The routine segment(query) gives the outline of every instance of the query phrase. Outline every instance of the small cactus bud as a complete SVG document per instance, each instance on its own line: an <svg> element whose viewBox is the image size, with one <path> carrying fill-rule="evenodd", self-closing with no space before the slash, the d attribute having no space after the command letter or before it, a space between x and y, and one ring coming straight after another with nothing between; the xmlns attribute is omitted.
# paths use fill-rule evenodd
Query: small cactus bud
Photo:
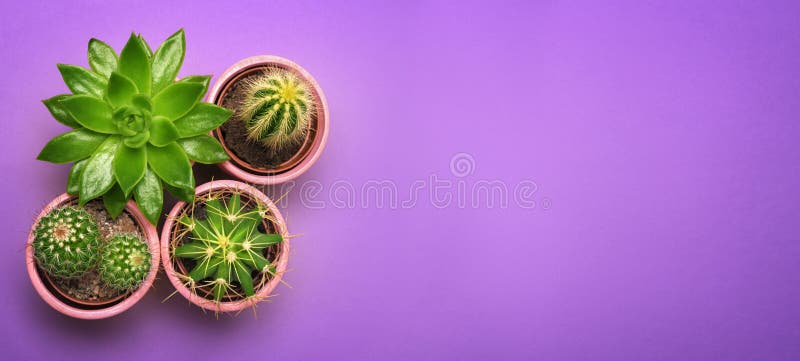
<svg viewBox="0 0 800 361"><path fill-rule="evenodd" d="M103 249L100 257L99 272L101 279L108 285L120 290L131 290L137 288L143 281L147 275L150 269L150 260L151 256L147 244L135 235L118 235L111 238Z"/></svg>
<svg viewBox="0 0 800 361"><path fill-rule="evenodd" d="M250 139L261 142L271 151L278 151L284 148L301 143L305 137L309 123L315 112L315 107L310 87L307 82L290 71L273 68L244 82L245 96L241 106L241 117L244 121Z"/></svg>
<svg viewBox="0 0 800 361"><path fill-rule="evenodd" d="M51 275L69 278L80 276L95 266L98 260L101 242L99 238L99 231L96 223L89 213L84 210L72 206L56 209L41 218L35 230L35 237L33 243L35 257L39 266Z"/></svg>

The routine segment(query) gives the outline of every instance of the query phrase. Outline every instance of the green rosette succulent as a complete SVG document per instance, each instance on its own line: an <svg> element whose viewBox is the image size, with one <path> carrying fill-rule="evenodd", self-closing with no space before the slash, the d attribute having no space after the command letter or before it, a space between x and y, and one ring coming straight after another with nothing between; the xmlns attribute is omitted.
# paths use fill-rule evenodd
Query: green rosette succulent
<svg viewBox="0 0 800 361"><path fill-rule="evenodd" d="M88 58L91 69L58 63L58 68L71 94L62 94L42 101L56 120L74 129L56 137L46 144L36 159L57 163L74 163L68 177L67 193L78 196L80 206L101 196L110 216L115 217L121 213L127 200L133 197L150 222L157 223L163 206L163 187L178 198L187 201L193 201L195 181L190 161L211 164L227 160L227 155L219 143L207 133L218 127L230 117L232 111L201 101L208 87L211 76L189 76L175 81L185 55L185 37L182 28L162 43L154 54L141 35L132 34L119 55L108 45L96 39L90 39L88 47Z"/></svg>

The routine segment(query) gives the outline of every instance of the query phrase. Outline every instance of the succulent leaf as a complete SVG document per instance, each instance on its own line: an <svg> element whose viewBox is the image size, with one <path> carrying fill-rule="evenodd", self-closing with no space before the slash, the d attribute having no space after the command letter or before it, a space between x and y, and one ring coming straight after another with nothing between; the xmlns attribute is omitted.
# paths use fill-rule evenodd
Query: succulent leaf
<svg viewBox="0 0 800 361"><path fill-rule="evenodd" d="M138 93L137 85L132 80L118 72L112 72L109 79L107 91L107 95L109 104L116 108L126 105L130 103L134 95Z"/></svg>
<svg viewBox="0 0 800 361"><path fill-rule="evenodd" d="M211 104L200 102L193 107L188 113L174 121L180 137L183 138L206 134L222 125L232 114L230 110Z"/></svg>
<svg viewBox="0 0 800 361"><path fill-rule="evenodd" d="M88 159L84 159L75 163L71 168L68 176L67 189L67 193L76 197L79 193L80 187L80 178Z"/></svg>
<svg viewBox="0 0 800 361"><path fill-rule="evenodd" d="M111 108L103 101L94 97L86 95L76 95L64 99L60 101L78 123L87 129L100 133L109 134L115 134L117 130L112 120L112 115Z"/></svg>
<svg viewBox="0 0 800 361"><path fill-rule="evenodd" d="M182 148L173 142L162 147L158 147L151 145L147 145L147 159L150 167L165 183L178 188L194 188L193 176L190 162Z"/></svg>
<svg viewBox="0 0 800 361"><path fill-rule="evenodd" d="M154 114L162 115L170 120L174 120L188 113L201 98L204 93L205 89L202 84L191 82L178 82L172 84L153 97Z"/></svg>
<svg viewBox="0 0 800 361"><path fill-rule="evenodd" d="M161 44L153 57L152 71L153 79L153 93L158 94L161 90L165 88L174 81L183 62L185 53L185 36L182 28Z"/></svg>
<svg viewBox="0 0 800 361"><path fill-rule="evenodd" d="M124 192L120 188L119 184L114 184L110 190L105 193L102 199L105 207L107 211L112 218L116 218L121 214L124 209L126 202L127 198Z"/></svg>
<svg viewBox="0 0 800 361"><path fill-rule="evenodd" d="M150 130L150 137L149 139L150 143L158 147L163 147L177 140L179 136L176 128L172 121L163 116L156 116L153 120Z"/></svg>
<svg viewBox="0 0 800 361"><path fill-rule="evenodd" d="M146 157L146 152L144 147L136 148L132 148L124 145L118 147L113 163L115 177L124 194L128 195L144 176L147 164Z"/></svg>
<svg viewBox="0 0 800 361"><path fill-rule="evenodd" d="M152 59L153 53L152 49L141 34L137 34L137 39L141 44L141 45L145 52L149 60L151 57Z"/></svg>
<svg viewBox="0 0 800 361"><path fill-rule="evenodd" d="M136 185L133 190L133 194L139 208L146 217L152 224L156 224L160 216L163 205L163 191L161 186L161 182L152 170L146 168L143 178Z"/></svg>
<svg viewBox="0 0 800 361"><path fill-rule="evenodd" d="M212 77L209 75L195 75L193 76L188 76L183 78L178 81L181 82L192 82L202 84L207 91L211 78Z"/></svg>
<svg viewBox="0 0 800 361"><path fill-rule="evenodd" d="M61 123L72 128L78 128L82 126L75 121L75 120L61 102L63 100L72 95L69 94L61 94L42 101L48 110L55 119Z"/></svg>
<svg viewBox="0 0 800 361"><path fill-rule="evenodd" d="M65 163L78 161L86 158L93 154L95 150L109 135L96 133L86 129L80 128L62 134L54 138L48 142L37 157L37 159L56 163Z"/></svg>
<svg viewBox="0 0 800 361"><path fill-rule="evenodd" d="M149 57L146 46L143 43L135 34L131 34L129 39L122 51L120 55L118 68L120 73L126 76L134 82L141 93L150 94L151 86L151 67Z"/></svg>
<svg viewBox="0 0 800 361"><path fill-rule="evenodd" d="M119 144L118 136L110 136L101 144L89 159L81 175L81 188L79 192L79 201L80 205L84 205L89 201L98 197L106 193L113 186L115 179L112 166L114 157Z"/></svg>
<svg viewBox="0 0 800 361"><path fill-rule="evenodd" d="M118 57L115 51L107 44L97 39L93 38L89 40L88 49L88 60L91 67L95 72L107 78L117 67Z"/></svg>
<svg viewBox="0 0 800 361"><path fill-rule="evenodd" d="M90 71L82 67L65 64L57 64L57 66L67 87L75 94L87 94L98 98L102 98L105 89L107 85L107 79L96 73Z"/></svg>
<svg viewBox="0 0 800 361"><path fill-rule="evenodd" d="M195 191L193 186L191 187L180 188L164 183L163 186L167 191L170 194L176 198L185 202L192 202L194 198Z"/></svg>
<svg viewBox="0 0 800 361"><path fill-rule="evenodd" d="M200 163L207 164L215 164L229 159L227 154L219 143L213 137L206 135L199 135L194 137L181 139L178 140L178 144L183 148L189 158Z"/></svg>

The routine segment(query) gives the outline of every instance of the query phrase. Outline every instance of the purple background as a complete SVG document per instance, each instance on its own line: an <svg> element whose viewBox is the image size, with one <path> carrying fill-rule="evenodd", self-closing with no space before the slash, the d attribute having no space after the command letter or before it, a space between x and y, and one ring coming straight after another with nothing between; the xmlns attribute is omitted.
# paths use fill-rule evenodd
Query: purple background
<svg viewBox="0 0 800 361"><path fill-rule="evenodd" d="M229 359L315 360L320 359L781 360L800 359L800 248L797 228L799 211L800 7L797 2L668 1L495 3L406 1L386 5L367 2L173 2L65 3L24 1L1 5L2 89L2 224L6 246L1 258L3 323L0 353L4 359ZM298 181L316 180L324 184L323 199L334 180L345 180L358 187L368 180L392 180L405 195L413 182L434 175L453 181L499 180L512 185L524 180L536 181L538 208L436 208L424 198L410 210L371 207L309 209L292 192L284 209L296 238L287 279L272 302L235 318L204 314L179 296L161 303L173 290L162 274L151 292L131 310L113 319L91 323L61 316L38 299L23 266L23 246L30 224L42 206L63 191L68 167L33 160L48 139L66 129L50 118L40 100L66 91L54 63L86 64L85 49L89 37L101 38L119 50L132 29L157 44L180 27L187 29L188 53L182 74L219 74L236 61L255 54L276 54L295 60L315 76L327 94L332 116L328 146L317 164ZM450 174L449 159L461 151L475 157L475 173L462 179ZM210 166L197 170L204 176L226 177Z"/></svg>

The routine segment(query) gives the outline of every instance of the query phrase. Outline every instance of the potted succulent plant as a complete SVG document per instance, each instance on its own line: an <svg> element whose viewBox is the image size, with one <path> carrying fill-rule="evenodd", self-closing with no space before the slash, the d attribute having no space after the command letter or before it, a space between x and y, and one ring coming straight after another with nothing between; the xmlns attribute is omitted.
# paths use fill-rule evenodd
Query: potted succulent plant
<svg viewBox="0 0 800 361"><path fill-rule="evenodd" d="M166 219L161 235L162 262L166 275L181 295L197 306L216 312L238 312L263 300L275 289L287 267L289 252L288 232L283 218L273 203L263 193L251 186L237 181L224 180L205 183L197 188L195 200L191 203L179 202L173 207Z"/></svg>
<svg viewBox="0 0 800 361"><path fill-rule="evenodd" d="M183 30L179 30L158 47L154 54L141 35L132 34L119 55L108 45L96 39L90 40L88 50L90 69L59 63L58 68L71 94L62 94L43 101L55 119L74 129L52 139L38 155L38 159L55 163L74 163L69 174L67 193L78 196L79 206L100 197L112 219L121 213L128 199L133 198L149 221L155 225L160 217L163 205L162 186L179 199L192 202L195 185L191 162L216 163L228 159L221 145L207 134L231 116L230 110L200 101L208 88L210 76L188 76L175 81L185 55L185 39Z"/></svg>
<svg viewBox="0 0 800 361"><path fill-rule="evenodd" d="M256 56L239 61L226 71L212 87L208 97L208 102L233 110L233 116L219 128L213 131L213 136L219 140L231 160L220 163L222 169L234 176L252 183L261 184L274 184L291 180L308 170L319 157L326 143L329 126L329 113L325 97L318 83L306 70L289 60L275 56Z"/></svg>
<svg viewBox="0 0 800 361"><path fill-rule="evenodd" d="M35 290L54 309L69 316L86 319L99 319L119 314L134 305L148 291L154 280L158 269L159 252L157 232L132 201L127 203L118 216L113 220L98 199L78 208L78 198L64 193L46 206L36 219L29 234L25 252L28 273Z"/></svg>
<svg viewBox="0 0 800 361"><path fill-rule="evenodd" d="M26 253L28 273L37 292L52 307L70 316L93 319L112 316L130 307L142 297L152 283L158 268L159 240L154 226L162 214L164 188L178 198L191 202L194 196L195 183L191 162L214 163L228 159L219 143L207 133L221 124L232 114L229 110L200 101L208 88L210 76L189 76L176 80L185 52L184 30L179 30L153 51L140 35L132 34L119 55L111 47L99 40L91 39L88 46L89 69L78 66L59 64L58 68L71 94L62 94L42 101L56 120L73 129L56 137L47 143L37 158L54 163L73 163L67 182L67 193L59 197L46 207L35 221L28 239Z"/></svg>

